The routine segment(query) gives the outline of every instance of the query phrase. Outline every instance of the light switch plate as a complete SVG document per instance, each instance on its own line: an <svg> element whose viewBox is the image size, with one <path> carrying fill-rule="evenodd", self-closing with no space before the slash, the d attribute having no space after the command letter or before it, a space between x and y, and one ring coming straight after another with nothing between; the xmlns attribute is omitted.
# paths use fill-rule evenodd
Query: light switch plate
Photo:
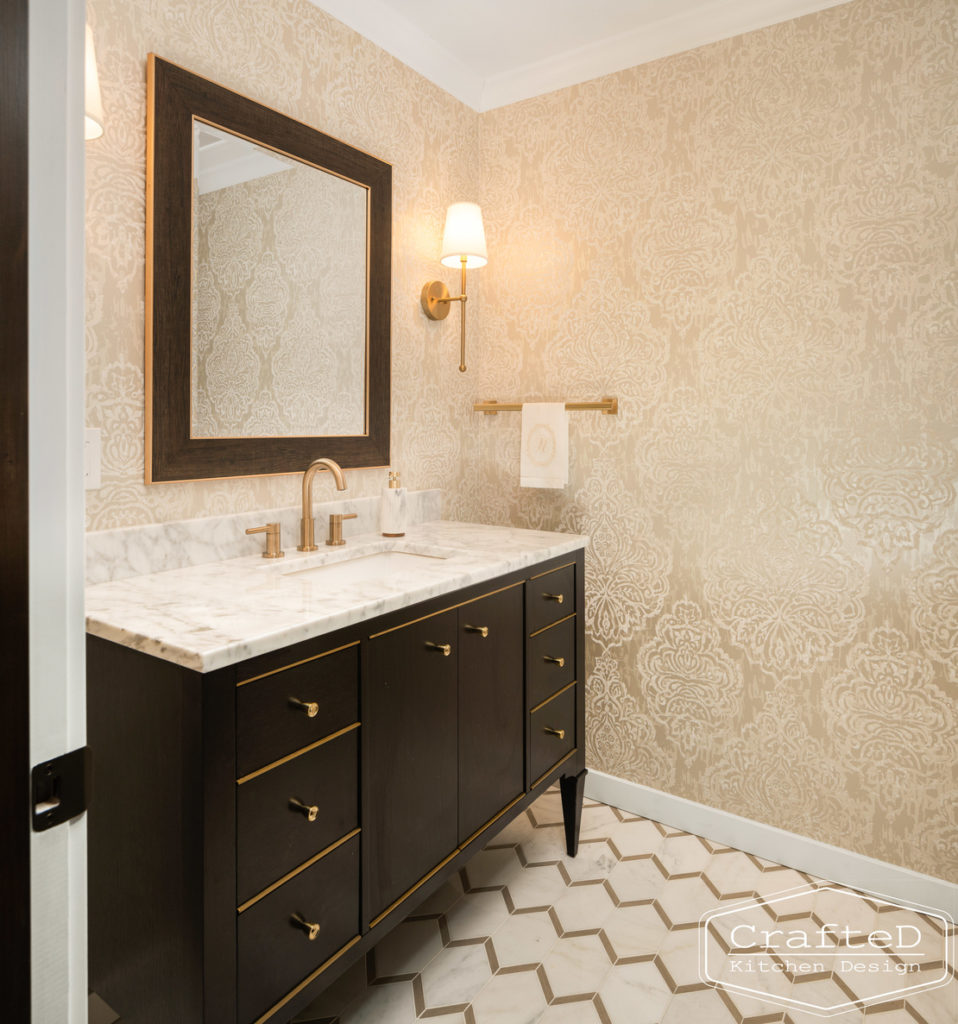
<svg viewBox="0 0 958 1024"><path fill-rule="evenodd" d="M98 489L101 485L101 430L97 428L86 428L84 442L84 489Z"/></svg>

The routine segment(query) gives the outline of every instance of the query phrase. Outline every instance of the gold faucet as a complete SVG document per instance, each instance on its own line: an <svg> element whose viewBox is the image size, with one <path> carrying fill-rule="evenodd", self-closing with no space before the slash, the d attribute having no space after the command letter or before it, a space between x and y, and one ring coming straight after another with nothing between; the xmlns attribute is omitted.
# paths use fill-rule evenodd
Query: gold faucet
<svg viewBox="0 0 958 1024"><path fill-rule="evenodd" d="M312 512L312 483L316 472L322 469L327 469L333 473L337 489L341 491L347 489L343 471L336 461L328 458L321 458L312 462L306 470L304 474L302 486L302 510L300 543L296 549L300 551L314 551L318 550L314 537L315 524Z"/></svg>

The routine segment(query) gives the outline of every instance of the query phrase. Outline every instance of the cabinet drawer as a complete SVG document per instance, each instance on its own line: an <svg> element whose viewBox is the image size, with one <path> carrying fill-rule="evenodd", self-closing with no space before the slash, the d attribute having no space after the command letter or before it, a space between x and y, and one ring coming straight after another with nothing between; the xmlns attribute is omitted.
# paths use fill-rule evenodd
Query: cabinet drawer
<svg viewBox="0 0 958 1024"><path fill-rule="evenodd" d="M237 776L241 777L312 743L358 720L358 645L354 645L243 683L237 689ZM316 706L313 717L308 713L311 703Z"/></svg>
<svg viewBox="0 0 958 1024"><path fill-rule="evenodd" d="M530 786L576 746L575 726L575 709L576 685L571 685L531 714L530 757Z"/></svg>
<svg viewBox="0 0 958 1024"><path fill-rule="evenodd" d="M359 838L358 834L239 915L237 929L238 1020L243 1024L254 1021L291 989L315 970L359 932ZM320 930L313 941L295 921L296 914L306 922L319 924Z"/></svg>
<svg viewBox="0 0 958 1024"><path fill-rule="evenodd" d="M528 707L533 708L575 679L575 617L571 617L542 631L528 640Z"/></svg>
<svg viewBox="0 0 958 1024"><path fill-rule="evenodd" d="M241 904L358 825L358 727L237 786L237 902ZM314 820L310 821L309 811L294 804L294 800L314 810Z"/></svg>
<svg viewBox="0 0 958 1024"><path fill-rule="evenodd" d="M570 564L527 581L525 587L525 602L526 632L531 634L575 612L575 565Z"/></svg>

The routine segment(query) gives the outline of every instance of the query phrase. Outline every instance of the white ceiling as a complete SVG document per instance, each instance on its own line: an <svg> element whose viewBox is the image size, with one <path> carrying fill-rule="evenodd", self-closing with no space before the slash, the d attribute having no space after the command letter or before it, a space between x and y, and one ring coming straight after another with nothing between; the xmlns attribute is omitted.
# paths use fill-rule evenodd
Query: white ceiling
<svg viewBox="0 0 958 1024"><path fill-rule="evenodd" d="M709 43L844 3L849 0L451 0L310 0L476 110L488 110Z"/></svg>

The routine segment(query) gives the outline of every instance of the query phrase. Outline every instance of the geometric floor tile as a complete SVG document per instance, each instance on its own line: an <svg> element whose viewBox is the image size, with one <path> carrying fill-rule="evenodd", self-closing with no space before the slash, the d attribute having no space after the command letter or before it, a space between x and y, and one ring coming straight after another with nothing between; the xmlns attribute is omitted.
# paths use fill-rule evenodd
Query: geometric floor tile
<svg viewBox="0 0 958 1024"><path fill-rule="evenodd" d="M706 941L712 976L726 979L734 969L728 953L731 929L752 919L744 902L817 882L800 872L593 801L584 802L578 857L565 856L560 794L556 788L543 795L378 944L376 948L326 990L296 1020L332 1024L824 1024L958 1024L958 979L943 987L825 1018L762 1000L762 994L789 996L809 1005L848 997L830 976L800 977L769 969L744 994L716 988L700 980L700 941ZM850 918L838 895L825 890L767 904L767 925L812 935L812 922ZM909 924L908 911L859 905L852 928ZM936 935L912 930L915 953L933 954ZM862 975L852 996L862 998L881 990L875 975ZM732 910L714 921L703 937L700 915L725 907Z"/></svg>

